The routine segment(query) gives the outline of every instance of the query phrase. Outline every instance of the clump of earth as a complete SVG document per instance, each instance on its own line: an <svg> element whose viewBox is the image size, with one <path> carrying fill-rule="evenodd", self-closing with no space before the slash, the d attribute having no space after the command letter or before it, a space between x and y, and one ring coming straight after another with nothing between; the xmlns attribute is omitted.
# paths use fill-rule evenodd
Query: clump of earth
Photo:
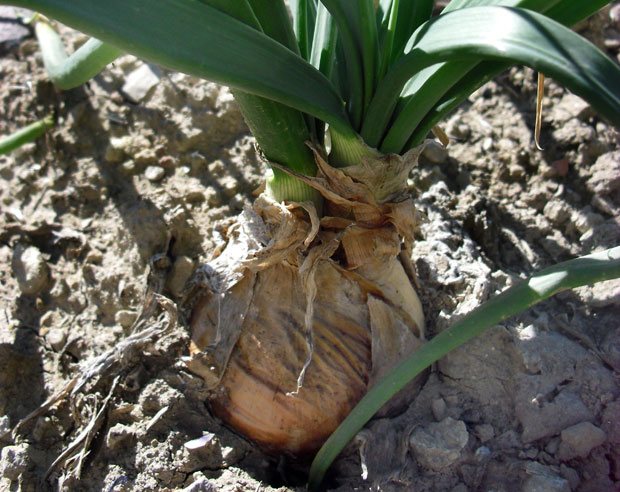
<svg viewBox="0 0 620 492"><path fill-rule="evenodd" d="M233 218L249 205L263 182L264 166L228 89L125 56L81 88L60 93L48 82L35 41L26 30L0 43L0 134L5 135L53 111L59 123L44 138L0 159L0 474L0 490L303 490L303 470L297 465L265 455L210 416L202 380L184 367L189 335L181 307L193 270L220 251ZM620 281L610 281L559 295L492 329L437 363L421 391L402 415L371 421L334 464L325 486L333 490L560 491L610 491L620 486ZM413 253L431 337L487 299L536 270L573 257L620 244L620 150L618 134L581 99L548 81L540 152L534 147L535 73L518 67L479 89L444 125L451 145L430 144L409 181L423 219ZM613 57L618 57L620 30L616 6L581 27ZM70 49L79 46L86 38L69 30L62 31Z"/></svg>

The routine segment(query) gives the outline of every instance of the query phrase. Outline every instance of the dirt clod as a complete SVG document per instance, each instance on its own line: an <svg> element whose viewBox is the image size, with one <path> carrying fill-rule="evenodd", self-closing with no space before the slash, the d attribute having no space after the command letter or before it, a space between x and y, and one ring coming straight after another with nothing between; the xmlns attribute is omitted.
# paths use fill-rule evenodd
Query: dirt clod
<svg viewBox="0 0 620 492"><path fill-rule="evenodd" d="M409 440L409 444L415 455L417 460L424 466L430 469L437 471L451 465L459 459L462 451L468 442L469 436L464 422L447 417L447 418L437 423L431 423L427 426L423 428L416 428L412 433Z"/></svg>
<svg viewBox="0 0 620 492"><path fill-rule="evenodd" d="M562 430L561 441L559 449L558 456L561 460L566 461L576 457L585 458L595 448L602 445L606 439L606 435L604 431L589 422L583 422Z"/></svg>
<svg viewBox="0 0 620 492"><path fill-rule="evenodd" d="M49 283L49 277L50 273L49 268L40 250L33 246L18 244L14 250L12 264L13 273L17 280L21 292L26 295L35 295L42 291Z"/></svg>

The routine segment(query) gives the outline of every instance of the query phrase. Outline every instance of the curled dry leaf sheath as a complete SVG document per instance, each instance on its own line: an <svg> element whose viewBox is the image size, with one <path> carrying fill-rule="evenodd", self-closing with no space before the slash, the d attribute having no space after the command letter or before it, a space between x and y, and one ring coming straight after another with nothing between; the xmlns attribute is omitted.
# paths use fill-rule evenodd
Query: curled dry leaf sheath
<svg viewBox="0 0 620 492"><path fill-rule="evenodd" d="M334 169L317 156L320 172L316 178L299 177L321 192L326 199L325 214L320 220L311 204L281 205L261 195L252 208L242 214L231 232L227 247L217 259L202 268L202 281L191 316L192 338L189 368L202 376L212 391L211 406L217 416L268 451L301 456L314 453L376 380L404 356L417 348L424 340L424 321L420 303L407 272L411 265L403 266L400 252L412 239L415 216L412 200L406 195L406 176L417 160L418 150L401 157L390 156L345 169Z"/></svg>

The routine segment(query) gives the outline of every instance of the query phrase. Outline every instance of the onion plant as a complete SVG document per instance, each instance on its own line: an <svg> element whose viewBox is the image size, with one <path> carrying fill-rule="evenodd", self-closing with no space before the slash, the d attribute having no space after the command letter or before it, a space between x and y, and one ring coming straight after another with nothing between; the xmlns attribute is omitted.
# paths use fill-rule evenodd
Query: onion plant
<svg viewBox="0 0 620 492"><path fill-rule="evenodd" d="M51 77L62 89L83 82L124 51L172 69L230 86L269 168L266 193L240 217L224 253L200 270L191 305L192 339L190 369L201 375L212 390L211 406L215 414L270 452L311 457L362 397L362 404L319 454L311 473L314 486L349 438L379 409L386 414L398 410L397 402L385 407L386 401L408 385L411 392L420 381L414 377L440 357L486 327L562 289L619 275L617 249L555 268L499 297L460 325L424 345L424 319L414 287L414 273L408 260L416 214L406 189L406 178L431 131L478 87L514 64L526 65L558 81L589 102L601 116L617 126L620 122L620 69L611 59L568 27L603 8L607 0L453 0L436 16L434 0L289 0L209 0L7 0L10 4L35 10L95 37L70 57L49 25L39 18L37 32Z"/></svg>

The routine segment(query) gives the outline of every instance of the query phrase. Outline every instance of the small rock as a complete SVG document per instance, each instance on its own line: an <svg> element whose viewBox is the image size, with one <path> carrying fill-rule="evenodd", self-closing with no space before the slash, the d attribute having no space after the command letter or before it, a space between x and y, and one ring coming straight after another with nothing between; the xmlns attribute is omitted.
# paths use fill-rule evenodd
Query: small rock
<svg viewBox="0 0 620 492"><path fill-rule="evenodd" d="M0 452L0 475L12 481L16 480L28 469L29 463L27 444L26 443L17 445L4 447Z"/></svg>
<svg viewBox="0 0 620 492"><path fill-rule="evenodd" d="M6 415L1 415L0 418L0 441L4 440L5 438L10 437L10 434L11 430L9 417Z"/></svg>
<svg viewBox="0 0 620 492"><path fill-rule="evenodd" d="M217 490L216 486L205 477L200 477L195 481L191 484L182 490L182 492L216 492Z"/></svg>
<svg viewBox="0 0 620 492"><path fill-rule="evenodd" d="M136 434L135 430L131 427L118 423L111 427L106 436L106 446L111 450L120 449L118 448L126 449L135 438Z"/></svg>
<svg viewBox="0 0 620 492"><path fill-rule="evenodd" d="M23 294L28 295L34 295L39 293L46 287L49 282L49 268L40 251L35 246L25 246L19 243L15 248L12 260L12 268L20 289Z"/></svg>
<svg viewBox="0 0 620 492"><path fill-rule="evenodd" d="M488 424L482 424L474 426L474 431L479 440L483 443L493 439L495 433L492 425Z"/></svg>
<svg viewBox="0 0 620 492"><path fill-rule="evenodd" d="M231 176L225 176L220 179L219 182L223 192L228 198L233 198L237 193L239 185L237 180Z"/></svg>
<svg viewBox="0 0 620 492"><path fill-rule="evenodd" d="M180 256L175 259L169 276L167 280L167 286L170 291L175 297L179 297L182 293L185 286L194 271L194 261L190 258L186 256Z"/></svg>
<svg viewBox="0 0 620 492"><path fill-rule="evenodd" d="M523 485L522 492L572 492L568 481L558 476L535 475L529 478Z"/></svg>
<svg viewBox="0 0 620 492"><path fill-rule="evenodd" d="M52 349L58 352L63 348L67 339L67 335L66 331L61 328L56 327L52 327L45 336L46 340L50 345Z"/></svg>
<svg viewBox="0 0 620 492"><path fill-rule="evenodd" d="M414 430L411 435L409 441L410 446L418 462L427 468L437 471L449 466L454 463L460 458L461 452L467 444L469 436L464 422L455 420L450 417L449 417L438 423L431 423L425 427L419 427Z"/></svg>
<svg viewBox="0 0 620 492"><path fill-rule="evenodd" d="M557 226L562 226L571 216L571 209L565 202L557 200L550 200L545 206L543 210L544 215L553 223Z"/></svg>
<svg viewBox="0 0 620 492"><path fill-rule="evenodd" d="M471 133L471 129L469 125L461 120L460 117L457 116L448 122L446 130L449 135L454 138L460 140L465 140L469 137Z"/></svg>
<svg viewBox="0 0 620 492"><path fill-rule="evenodd" d="M578 395L564 388L551 402L531 400L527 401L518 401L515 408L517 417L523 426L522 438L523 442L528 443L544 437L556 435L564 429L579 422L592 419L592 415Z"/></svg>
<svg viewBox="0 0 620 492"><path fill-rule="evenodd" d="M146 165L150 165L158 162L158 160L155 149L149 147L140 150L133 156L135 163L142 166Z"/></svg>
<svg viewBox="0 0 620 492"><path fill-rule="evenodd" d="M588 180L587 185L590 191L596 194L603 195L607 195L620 190L620 151L615 151L604 154L597 159L590 169L591 176Z"/></svg>
<svg viewBox="0 0 620 492"><path fill-rule="evenodd" d="M562 477L568 481L572 490L576 490L581 482L580 477L578 472L572 468L569 467L564 464L560 464L560 473Z"/></svg>
<svg viewBox="0 0 620 492"><path fill-rule="evenodd" d="M150 90L156 86L159 82L161 77L161 71L156 67L149 64L143 64L128 75L124 84L121 90L124 95L131 101L135 103L139 103L146 97Z"/></svg>
<svg viewBox="0 0 620 492"><path fill-rule="evenodd" d="M604 217L598 213L594 212L590 206L587 206L572 215L571 221L574 226L580 234L583 234L594 227L604 222Z"/></svg>
<svg viewBox="0 0 620 492"><path fill-rule="evenodd" d="M550 468L534 461L528 461L525 465L525 471L530 477L524 484L521 490L524 492L571 492L570 484L564 479L559 476Z"/></svg>
<svg viewBox="0 0 620 492"><path fill-rule="evenodd" d="M225 175L226 171L226 167L223 161L217 159L208 165L208 171L210 176L219 177ZM195 154L201 156L201 154L194 153L192 156ZM200 159L197 161L201 162Z"/></svg>
<svg viewBox="0 0 620 492"><path fill-rule="evenodd" d="M115 313L115 322L125 329L127 329L131 327L137 318L137 313L133 311L125 310L120 310Z"/></svg>
<svg viewBox="0 0 620 492"><path fill-rule="evenodd" d="M605 432L601 429L589 422L582 422L566 429L561 432L561 441L558 453L558 457L564 461L578 457L583 458L587 457L592 450L605 442L606 438Z"/></svg>
<svg viewBox="0 0 620 492"><path fill-rule="evenodd" d="M574 118L584 121L592 116L592 110L589 104L579 97L571 93L566 93L559 102L552 109L549 119L559 124L565 123Z"/></svg>
<svg viewBox="0 0 620 492"><path fill-rule="evenodd" d="M560 177L564 177L568 174L570 167L570 162L567 158L563 158L552 162L549 168L543 171L543 177L547 178Z"/></svg>
<svg viewBox="0 0 620 492"><path fill-rule="evenodd" d="M445 418L446 410L446 404L443 398L436 398L431 403L431 409L435 420L439 422Z"/></svg>
<svg viewBox="0 0 620 492"><path fill-rule="evenodd" d="M431 141L426 145L422 154L427 160L434 164L438 164L442 163L446 161L448 157L448 153L445 147L441 144L435 141Z"/></svg>
<svg viewBox="0 0 620 492"><path fill-rule="evenodd" d="M137 169L135 162L132 160L126 160L121 166L121 168L124 174L129 175L133 175L136 173Z"/></svg>
<svg viewBox="0 0 620 492"><path fill-rule="evenodd" d="M158 165L166 169L170 169L171 168L176 167L177 163L176 159L172 156L166 155L167 156L162 156L158 161Z"/></svg>
<svg viewBox="0 0 620 492"><path fill-rule="evenodd" d="M494 145L494 143L493 138L489 137L488 137L484 139L482 143L482 151L483 149L486 153L487 152L493 149Z"/></svg>
<svg viewBox="0 0 620 492"><path fill-rule="evenodd" d="M145 171L145 176L149 181L154 182L158 182L163 179L165 175L165 171L162 167L156 166L148 166Z"/></svg>
<svg viewBox="0 0 620 492"><path fill-rule="evenodd" d="M101 265L103 260L103 254L101 251L97 250L91 250L87 255L85 259L85 262L97 265Z"/></svg>
<svg viewBox="0 0 620 492"><path fill-rule="evenodd" d="M560 443L560 439L556 437L557 438L552 438L549 442L545 447L545 451L550 454L553 455L558 451Z"/></svg>
<svg viewBox="0 0 620 492"><path fill-rule="evenodd" d="M3 19L0 23L0 55L3 55L13 48L19 45L21 41L30 35L29 29L24 25L18 22L20 17L26 18L31 16L32 12L20 9L14 7L0 6L0 19Z"/></svg>
<svg viewBox="0 0 620 492"><path fill-rule="evenodd" d="M615 445L620 445L620 420L618 417L620 414L620 399L619 399L607 404L603 413L601 426L606 433L608 441Z"/></svg>

